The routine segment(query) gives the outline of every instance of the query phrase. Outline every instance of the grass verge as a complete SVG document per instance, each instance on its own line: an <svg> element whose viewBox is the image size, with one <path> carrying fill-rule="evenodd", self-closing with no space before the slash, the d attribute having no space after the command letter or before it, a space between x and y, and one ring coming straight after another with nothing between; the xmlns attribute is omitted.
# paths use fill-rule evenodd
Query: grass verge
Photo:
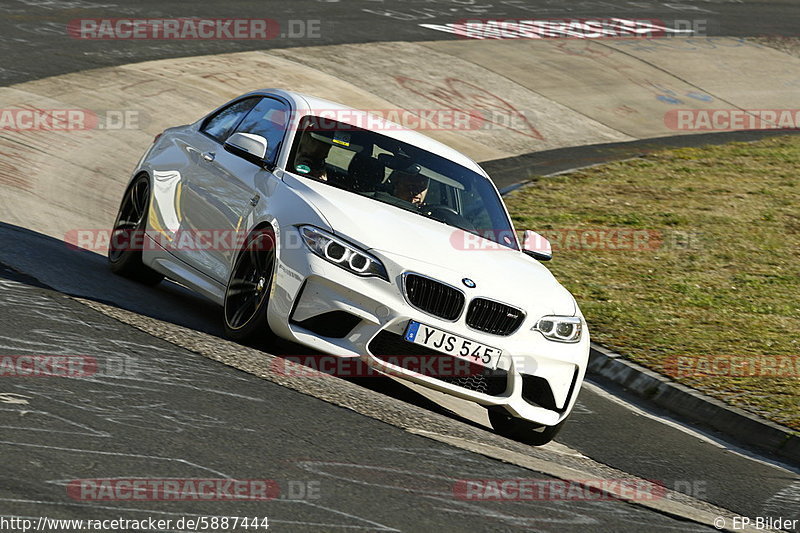
<svg viewBox="0 0 800 533"><path fill-rule="evenodd" d="M588 320L593 340L641 364L724 401L800 431L800 368L785 366L800 356L800 136L770 138L759 142L662 151L633 160L608 164L556 177L538 178L531 184L507 196L506 201L517 228L535 229L552 239L555 257L548 267L575 296Z"/></svg>

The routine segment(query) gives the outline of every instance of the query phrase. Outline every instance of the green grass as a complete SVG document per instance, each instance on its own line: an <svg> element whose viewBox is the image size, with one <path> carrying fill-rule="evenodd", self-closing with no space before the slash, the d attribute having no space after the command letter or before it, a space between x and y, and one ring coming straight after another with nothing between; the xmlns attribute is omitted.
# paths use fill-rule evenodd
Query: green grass
<svg viewBox="0 0 800 533"><path fill-rule="evenodd" d="M534 182L505 198L516 226L548 234L555 230L615 228L657 232L665 238L661 246L633 251L554 248L554 260L547 265L577 299L588 321L593 340L657 371L668 374L667 359L677 356L800 356L800 137L781 137L756 142L663 151L642 158L604 165L553 178L535 178ZM694 376L675 379L703 392L800 431L800 378L794 377Z"/></svg>

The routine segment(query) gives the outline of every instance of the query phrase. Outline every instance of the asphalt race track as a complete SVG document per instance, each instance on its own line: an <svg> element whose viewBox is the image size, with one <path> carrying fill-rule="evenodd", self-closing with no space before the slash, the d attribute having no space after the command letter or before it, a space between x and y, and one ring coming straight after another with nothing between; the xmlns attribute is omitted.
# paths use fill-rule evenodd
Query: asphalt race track
<svg viewBox="0 0 800 533"><path fill-rule="evenodd" d="M712 531L713 516L734 516L800 518L800 468L740 448L719 435L710 434L639 403L607 383L587 383L569 423L553 444L533 449L492 434L485 419L463 405L439 401L387 378L342 380L327 378L285 380L275 373L276 360L252 347L239 347L221 338L220 310L179 285L169 282L147 289L110 274L103 256L69 248L60 240L5 222L0 212L0 354L85 355L116 371L80 379L10 378L0 379L0 518L116 518L224 516L268 517L274 531ZM95 0L11 0L0 6L0 84L7 85L94 68L148 60L271 48L368 42L450 40L455 36L419 25L451 23L465 18L608 17L708 20L711 35L796 35L800 6L796 1L564 1L396 0L192 3L146 1L129 5ZM286 32L289 20L320 20L319 38L285 36L271 41L82 41L68 37L64 28L71 19L98 17L233 17L274 17ZM275 499L263 502L129 502L76 499L67 489L71 480L88 478L208 478L274 480L281 490ZM461 500L453 490L460 479L655 479L672 492L655 502L593 501L490 502ZM575 152L553 153L550 158L531 154L493 163L499 171L535 161L540 173L560 171ZM279 346L278 354L297 353L298 347ZM586 157L607 159L603 149ZM2 533L22 530L0 525ZM176 526L153 530L188 531Z"/></svg>
<svg viewBox="0 0 800 533"><path fill-rule="evenodd" d="M330 448L331 434L339 433L359 453L380 446L394 447L398 440L364 436L353 437L355 429L341 418L332 419L322 411L325 402L297 394L277 400L272 388L245 396L263 406L230 409L230 400L239 398L246 375L198 357L118 323L62 295L36 288L40 282L6 269L0 340L7 353L84 354L96 357L133 357L132 367L144 375L112 377L104 383L93 380L52 380L44 385L20 378L3 380L2 392L23 397L30 403L5 405L9 428L15 428L11 441L74 448L68 427L49 434L41 417L53 417L63 424L81 427L79 441L90 449L108 450L108 440L131 453L141 453L150 432L156 450L196 464L205 464L192 458L202 449L217 450L216 464L237 464L242 477L259 477L250 471L252 463L239 454L228 453L231 435L259 433L265 442L283 443L295 431L306 432L303 442L281 455L270 445L272 471L280 473L280 461L292 460L295 453L304 457L318 445ZM661 480L667 487L690 493L699 491L703 500L750 515L767 512L797 488L797 477L783 469L739 455L714 440L658 421L639 409L632 409L593 386L583 390L572 420L556 441L567 447L556 452L557 459L585 456L633 476ZM62 292L101 302L188 328L178 336L208 333L212 347L225 342L214 337L220 333L219 310L171 282L155 289L145 289L109 274L103 258L91 253L72 253L63 243L15 228L1 227L0 238L4 250L16 250L8 259ZM376 391L443 414L458 422L484 428L449 412L387 379L363 384ZM181 381L192 385L175 392L174 375L189 372ZM104 398L111 388L121 404L108 407ZM197 432L195 444L180 444L188 431ZM363 424L385 429L384 424L354 415ZM414 531L413 524L389 521L388 525ZM103 467L90 477L116 477ZM390 460L386 463L368 461L369 467L403 464ZM30 405L42 406L37 416L19 415L33 409ZM212 387L196 384L211 375L215 376ZM142 322L142 327L161 337L165 335ZM239 420L243 413L251 413L256 421ZM306 411L299 412L300 399L310 404ZM439 424L429 424L428 431L441 432ZM608 523L599 517L590 527ZM628 523L623 530L641 530ZM191 356L190 364L176 354ZM195 397L189 402L183 396L191 392ZM173 410L182 412L177 423ZM286 433L287 418L293 430ZM535 520L524 524L541 527ZM469 478L462 473L451 479ZM505 478L499 469L494 477ZM334 458L341 452L329 450ZM155 413L143 406L155 406ZM420 468L413 461L409 469ZM130 386L132 396L123 392Z"/></svg>
<svg viewBox="0 0 800 533"><path fill-rule="evenodd" d="M22 400L2 407L4 478L9 481L0 490L2 506L19 516L68 516L76 518L155 516L162 518L199 515L268 516L273 530L312 531L350 529L374 531L477 530L508 531L547 524L582 532L599 524L611 531L645 531L648 527L677 531L707 531L711 528L686 523L620 502L546 502L533 508L517 503L459 501L453 497L453 487L457 479L532 478L530 471L436 442L215 363L132 328L127 327L64 296L29 285L24 278L5 273L1 306L13 306L16 321L3 320L2 344L11 352L35 347L41 354L55 348L101 358L123 357L130 376L62 381L61 386L43 378L33 384L18 380L2 384L6 399ZM130 476L132 472L170 478L274 479L284 491L275 501L263 503L208 502L156 502L144 505L70 500L63 486L70 480L88 477L109 478Z"/></svg>
<svg viewBox="0 0 800 533"><path fill-rule="evenodd" d="M211 54L248 50L387 41L421 41L458 38L452 35L424 28L419 25L457 22L464 19L503 18L618 17L669 21L700 19L708 22L704 27L707 35L747 36L770 35L792 36L797 34L797 22L800 18L800 5L792 0L684 0L675 2L618 0L506 0L494 1L468 0L294 0L290 2L263 1L251 2L234 1L222 3L199 0L187 7L183 2L145 0L133 3L114 2L102 0L9 0L0 7L0 55L0 83L6 85L80 70L162 58ZM285 37L266 41L114 41L106 40L82 41L70 37L64 29L69 21L80 18L113 17L117 18L228 17L276 18ZM289 20L319 20L312 32L299 25L289 27ZM304 36L292 39L292 31Z"/></svg>

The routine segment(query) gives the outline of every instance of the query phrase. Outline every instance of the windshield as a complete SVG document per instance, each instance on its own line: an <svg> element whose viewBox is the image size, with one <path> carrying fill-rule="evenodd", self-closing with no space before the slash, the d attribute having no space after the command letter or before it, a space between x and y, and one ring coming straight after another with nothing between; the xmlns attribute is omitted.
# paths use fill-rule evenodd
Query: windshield
<svg viewBox="0 0 800 533"><path fill-rule="evenodd" d="M499 196L487 178L449 160L395 139L350 125L324 118L307 116L301 122L291 152L287 169L294 173L443 223L476 234L510 248L517 249L512 227Z"/></svg>

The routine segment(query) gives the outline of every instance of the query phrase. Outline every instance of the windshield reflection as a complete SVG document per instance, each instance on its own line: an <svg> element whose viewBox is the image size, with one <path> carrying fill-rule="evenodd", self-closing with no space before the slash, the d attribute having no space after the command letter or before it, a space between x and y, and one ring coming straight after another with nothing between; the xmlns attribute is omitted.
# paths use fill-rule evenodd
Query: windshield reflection
<svg viewBox="0 0 800 533"><path fill-rule="evenodd" d="M328 119L308 116L302 120L292 148L287 169L295 174L400 208L483 237L509 248L518 249L511 225L499 196L488 179L454 162L416 147L378 133Z"/></svg>

